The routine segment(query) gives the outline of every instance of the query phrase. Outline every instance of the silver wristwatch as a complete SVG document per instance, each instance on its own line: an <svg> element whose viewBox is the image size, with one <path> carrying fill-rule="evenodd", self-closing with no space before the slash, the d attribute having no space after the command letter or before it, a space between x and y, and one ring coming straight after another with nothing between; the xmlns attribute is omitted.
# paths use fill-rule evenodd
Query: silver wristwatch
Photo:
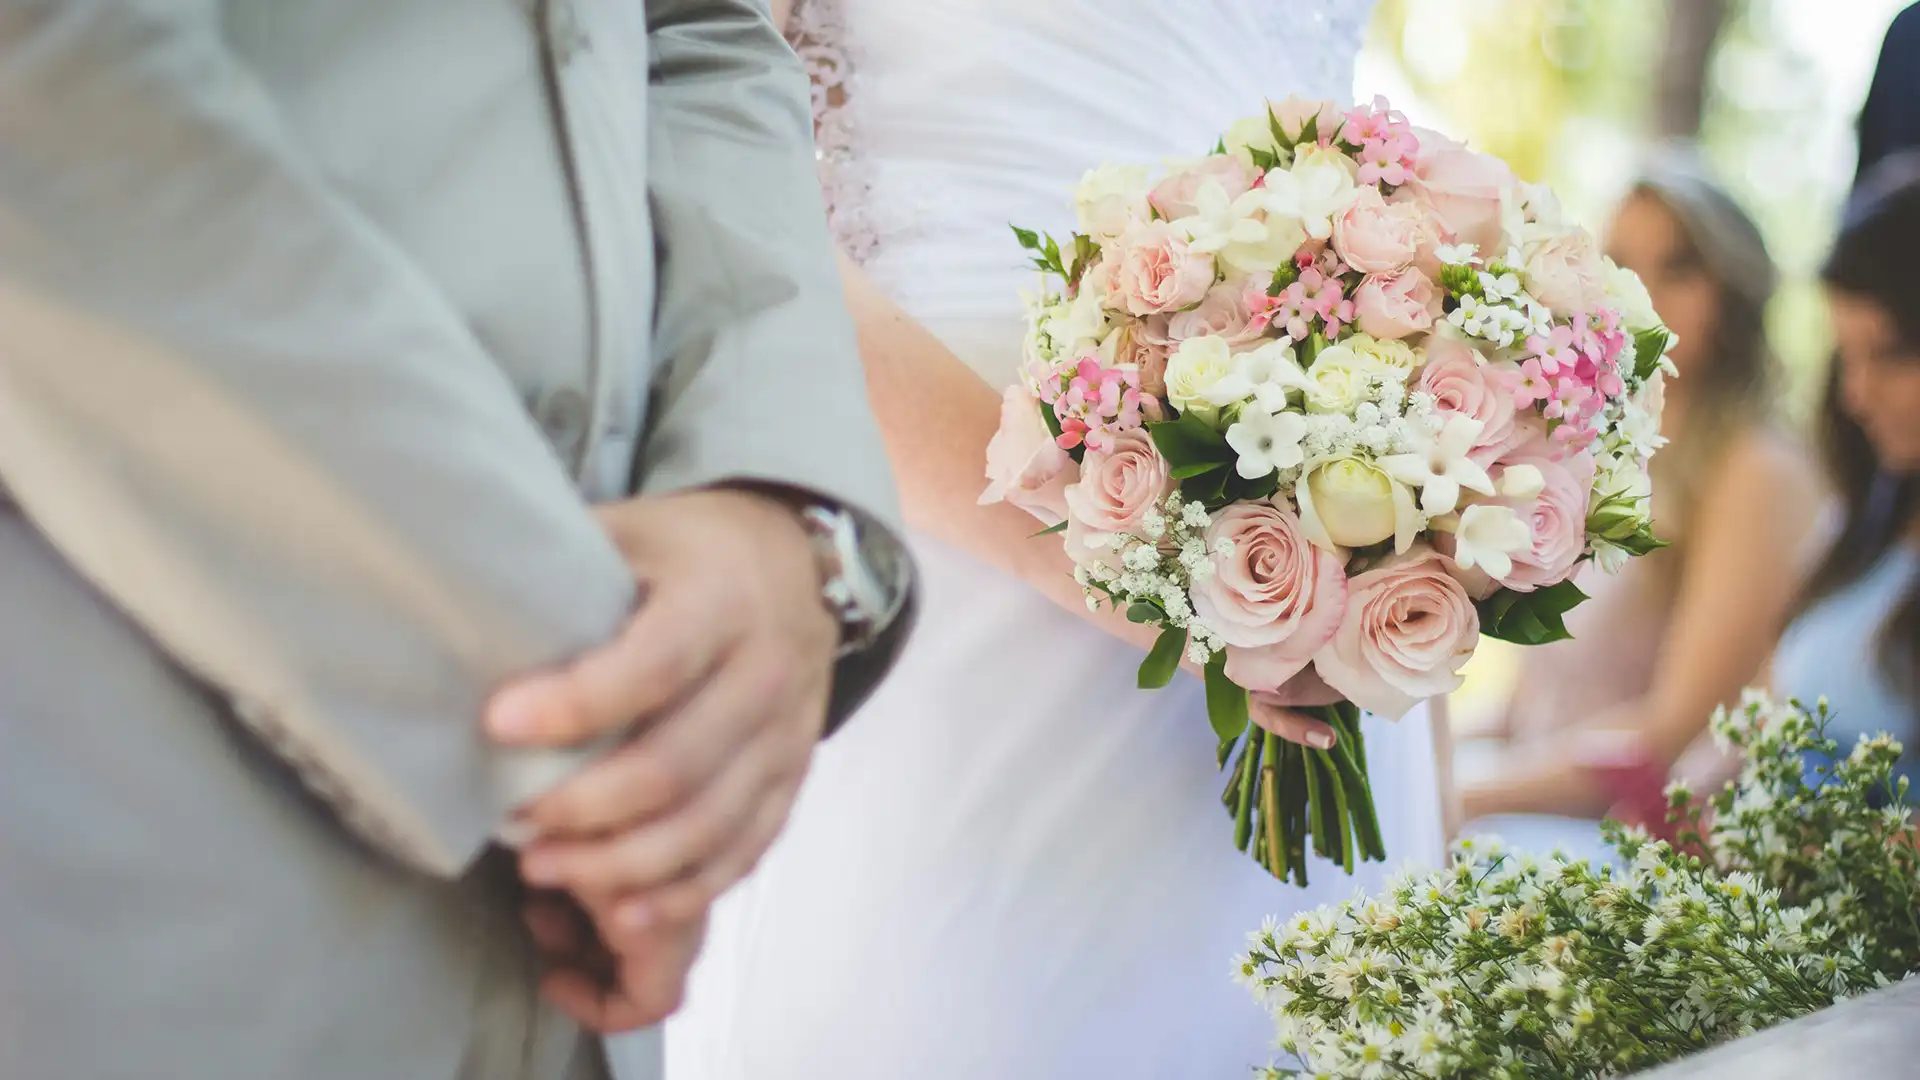
<svg viewBox="0 0 1920 1080"><path fill-rule="evenodd" d="M839 653L842 657L869 647L886 631L903 606L908 588L905 558L893 538L867 528L861 517L844 509L815 504L800 509L800 519L812 542L821 577L823 601L841 625L842 641Z"/></svg>

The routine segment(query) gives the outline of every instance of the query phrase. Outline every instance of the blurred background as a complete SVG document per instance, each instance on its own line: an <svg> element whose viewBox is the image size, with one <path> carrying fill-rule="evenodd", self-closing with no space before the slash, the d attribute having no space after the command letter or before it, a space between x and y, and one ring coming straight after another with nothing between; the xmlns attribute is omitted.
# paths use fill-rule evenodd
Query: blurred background
<svg viewBox="0 0 1920 1080"><path fill-rule="evenodd" d="M1509 161L1523 178L1552 184L1569 211L1598 230L1648 144L1663 137L1696 138L1728 187L1757 220L1786 277L1769 313L1769 332L1791 379L1784 404L1788 423L1804 423L1815 404L1830 348L1830 332L1813 278L1855 168L1855 122L1888 24L1911 0L1380 0L1356 80L1360 99L1384 93L1417 124L1439 128ZM1505 701L1517 669L1514 651L1490 640L1477 656L1454 706L1457 727L1469 735Z"/></svg>

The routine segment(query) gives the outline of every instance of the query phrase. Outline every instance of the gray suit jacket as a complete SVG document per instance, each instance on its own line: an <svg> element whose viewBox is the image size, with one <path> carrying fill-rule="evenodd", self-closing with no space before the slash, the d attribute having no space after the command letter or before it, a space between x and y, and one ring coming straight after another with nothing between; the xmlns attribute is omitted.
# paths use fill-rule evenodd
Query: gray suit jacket
<svg viewBox="0 0 1920 1080"><path fill-rule="evenodd" d="M631 578L588 512L589 502L734 478L796 485L886 515L892 499L814 187L805 79L757 0L0 0L0 906L0 1076L24 1080L552 1078L597 1071L597 1053L537 1001L506 860L483 854L511 808L558 782L591 753L503 753L481 738L476 717L490 687L606 639L630 610ZM843 672L849 701L885 667L884 651Z"/></svg>

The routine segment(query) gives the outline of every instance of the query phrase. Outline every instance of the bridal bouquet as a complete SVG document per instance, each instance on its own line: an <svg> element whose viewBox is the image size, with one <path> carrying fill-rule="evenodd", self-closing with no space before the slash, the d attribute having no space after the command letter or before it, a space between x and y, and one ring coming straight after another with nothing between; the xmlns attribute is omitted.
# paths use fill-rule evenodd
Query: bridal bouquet
<svg viewBox="0 0 1920 1080"><path fill-rule="evenodd" d="M1059 532L1089 598L1163 631L1138 674L1143 689L1167 685L1183 661L1202 669L1222 766L1233 760L1225 798L1240 846L1277 876L1306 881L1306 845L1345 868L1386 857L1372 807L1359 711L1399 718L1421 699L1454 690L1481 634L1532 645L1567 637L1562 615L1585 598L1569 579L1589 559L1611 569L1660 545L1649 531L1647 461L1659 445L1660 393L1670 339L1637 278L1600 256L1589 233L1564 219L1550 191L1518 182L1502 162L1410 124L1382 101L1343 113L1327 102L1291 100L1233 126L1209 156L1165 170L1107 166L1089 173L1077 194L1080 227L1067 244L1017 227L1015 233L1053 284L1030 301L1024 378L1006 392L1001 427L989 447L985 502L1009 501ZM1311 706L1339 735L1331 750L1299 748L1249 726L1249 692Z"/></svg>
<svg viewBox="0 0 1920 1080"><path fill-rule="evenodd" d="M1920 857L1915 843L1905 781L1893 779L1901 747L1885 735L1861 739L1848 753L1826 736L1827 713L1751 695L1741 709L1716 715L1714 731L1746 754L1742 776L1703 803L1681 788L1670 790L1671 817L1683 826L1679 849L1609 824L1618 866L1511 853L1489 838L1462 842L1451 869L1395 882L1381 894L1302 914L1255 933L1238 973L1276 1018L1281 1046L1302 1059L1304 1071L1268 1073L1270 1077L1586 1078L1623 1075L1694 1053L1904 978L1920 968Z"/></svg>

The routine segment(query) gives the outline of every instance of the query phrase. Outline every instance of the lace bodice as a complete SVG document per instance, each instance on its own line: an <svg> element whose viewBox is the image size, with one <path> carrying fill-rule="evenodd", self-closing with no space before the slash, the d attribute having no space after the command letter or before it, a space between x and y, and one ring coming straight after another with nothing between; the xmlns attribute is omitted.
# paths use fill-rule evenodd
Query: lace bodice
<svg viewBox="0 0 1920 1080"><path fill-rule="evenodd" d="M897 302L990 378L1004 379L1017 338L1018 292L1032 284L1007 224L1062 231L1072 228L1072 187L1087 169L1103 162L1146 164L1205 152L1230 122L1257 111L1262 100L1294 94L1349 100L1353 64L1373 3L1366 0L799 0L790 34L813 75L821 179L839 242Z"/></svg>

